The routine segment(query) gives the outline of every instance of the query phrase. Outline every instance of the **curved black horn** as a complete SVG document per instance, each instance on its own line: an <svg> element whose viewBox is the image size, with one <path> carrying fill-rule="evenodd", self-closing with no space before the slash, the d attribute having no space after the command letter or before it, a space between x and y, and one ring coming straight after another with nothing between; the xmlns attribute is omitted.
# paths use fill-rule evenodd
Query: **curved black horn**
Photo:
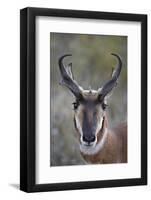
<svg viewBox="0 0 151 200"><path fill-rule="evenodd" d="M114 87L116 87L117 83L117 81L119 77L121 71L122 65L122 61L119 55L112 53L110 54L114 56L117 58L118 62L117 67L113 70L112 75L112 79L108 81L104 84L100 90L100 94L99 94L101 99L103 100L106 95L110 92L111 92Z"/></svg>
<svg viewBox="0 0 151 200"><path fill-rule="evenodd" d="M63 64L63 60L65 57L72 56L71 54L66 54L62 56L59 59L58 64L59 62L59 67L62 78L61 82L59 83L63 85L64 85L68 88L69 88L72 93L77 97L75 98L80 98L81 96L81 89L77 82L73 79L72 70L72 66L71 62L68 66L65 67L64 62Z"/></svg>

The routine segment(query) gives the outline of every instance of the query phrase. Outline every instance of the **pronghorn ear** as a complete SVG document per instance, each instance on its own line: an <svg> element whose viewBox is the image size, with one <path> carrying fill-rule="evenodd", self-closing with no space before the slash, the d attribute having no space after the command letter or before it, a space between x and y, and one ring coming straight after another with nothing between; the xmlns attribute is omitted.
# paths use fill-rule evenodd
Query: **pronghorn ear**
<svg viewBox="0 0 151 200"><path fill-rule="evenodd" d="M105 97L103 102L106 104L107 104L108 97Z"/></svg>
<svg viewBox="0 0 151 200"><path fill-rule="evenodd" d="M107 101L112 95L114 91L113 90L105 96L104 101Z"/></svg>
<svg viewBox="0 0 151 200"><path fill-rule="evenodd" d="M113 92L114 89L108 93L104 98L103 95L102 96L99 88L98 92L100 93L98 97L99 99L99 101L106 103L107 103L108 99L112 96Z"/></svg>

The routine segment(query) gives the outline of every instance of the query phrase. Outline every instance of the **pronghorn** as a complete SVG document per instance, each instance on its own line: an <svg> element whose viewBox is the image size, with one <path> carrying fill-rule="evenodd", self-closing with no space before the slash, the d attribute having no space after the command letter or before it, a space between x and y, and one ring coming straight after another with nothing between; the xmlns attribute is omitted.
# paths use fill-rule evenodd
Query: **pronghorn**
<svg viewBox="0 0 151 200"><path fill-rule="evenodd" d="M61 75L62 79L60 84L65 86L72 92L75 97L75 102L73 103L74 109L74 122L75 128L78 134L79 146L81 154L84 159L87 163L123 163L127 162L127 123L122 123L120 124L112 130L108 130L108 123L106 111L107 105L107 96L117 84L118 78L120 74L122 67L122 61L120 57L116 54L112 53L111 55L115 56L118 62L117 66L112 72L112 76L110 80L105 83L102 87L97 90L88 89L90 90L85 90L74 80L72 72L72 64L65 66L63 62L64 58L72 54L67 54L60 57L58 62Z"/></svg>

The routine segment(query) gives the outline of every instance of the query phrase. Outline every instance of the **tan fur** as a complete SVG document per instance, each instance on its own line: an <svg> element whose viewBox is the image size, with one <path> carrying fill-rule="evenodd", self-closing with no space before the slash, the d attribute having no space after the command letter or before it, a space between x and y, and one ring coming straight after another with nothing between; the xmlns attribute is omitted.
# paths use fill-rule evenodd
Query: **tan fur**
<svg viewBox="0 0 151 200"><path fill-rule="evenodd" d="M127 161L127 123L121 123L117 126L111 130L108 129L108 123L106 113L101 109L100 105L96 105L97 120L97 124L99 124L102 117L103 117L103 121L101 130L97 133L97 141L96 146L100 141L104 140L103 145L95 154L89 154L85 152L81 152L81 154L85 161L89 163L126 163ZM77 118L81 126L83 119L83 113L84 109L85 109L83 105L80 105L78 109L75 111L74 120L74 122L76 117ZM95 91L90 92L86 91L83 93L83 97L87 100L87 99L95 101L98 97L98 93ZM88 111L87 115L89 120L91 121L93 117L91 112L89 113ZM79 143L80 141L80 135L79 130L76 126L76 122L75 122L75 126L78 133ZM107 135L106 137L105 131L107 131Z"/></svg>
<svg viewBox="0 0 151 200"><path fill-rule="evenodd" d="M97 154L93 155L86 155L82 153L81 153L83 157L87 162L92 163L126 163L127 161L127 127L126 123L122 123L116 127L112 130L108 130L106 141L105 140L104 146Z"/></svg>
<svg viewBox="0 0 151 200"><path fill-rule="evenodd" d="M89 90L85 90L80 86L77 83L73 78L72 73L72 65L69 64L67 69L63 63L63 59L68 56L71 56L71 54L66 54L60 57L58 61L61 74L62 78L61 84L66 86L76 97L76 102L73 103L74 107L74 119L75 127L77 131L79 140L79 145L81 153L83 157L87 162L96 163L122 163L127 162L127 128L125 123L121 124L112 130L108 130L107 120L106 113L106 106L107 108L106 101L107 97L111 91L117 84L118 79L122 68L122 61L119 55L115 54L116 53L111 53L111 55L115 56L118 62L117 66L112 72L112 76L110 80L105 83L102 87L97 90L93 90L90 88Z"/></svg>

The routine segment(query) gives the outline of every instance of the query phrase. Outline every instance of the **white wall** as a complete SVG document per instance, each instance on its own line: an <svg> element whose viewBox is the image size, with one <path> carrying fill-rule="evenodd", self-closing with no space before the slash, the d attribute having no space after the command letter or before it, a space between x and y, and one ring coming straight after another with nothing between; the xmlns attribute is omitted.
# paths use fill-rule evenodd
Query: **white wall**
<svg viewBox="0 0 151 200"><path fill-rule="evenodd" d="M121 200L137 198L144 199L150 199L151 191L150 182L151 175L150 170L151 164L151 160L149 157L149 186L129 187L120 188L100 189L73 191L27 194L22 192L17 189L17 185L19 184L19 9L29 6L43 7L56 8L79 9L91 10L136 13L144 13L149 15L148 19L149 21L149 34L151 34L150 17L150 11L151 9L150 0L137 1L127 0L124 1L118 0L111 1L107 0L103 1L99 0L87 1L89 0L82 1L60 0L47 0L43 1L37 0L36 2L33 0L13 0L15 1L7 0L2 0L0 6L0 81L0 137L1 135L0 144L0 199L23 199L21 200L28 199L44 200L53 199L70 199L85 198L90 199L94 198L101 199L123 199ZM151 142L148 142L149 156L150 158ZM151 117L151 113L149 113L149 124ZM148 141L151 141L150 132ZM149 76L149 82L151 85L151 80ZM148 44L151 42L149 38ZM148 73L150 75L150 68ZM150 100L150 93L149 96L149 101ZM150 58L149 63L150 65Z"/></svg>

